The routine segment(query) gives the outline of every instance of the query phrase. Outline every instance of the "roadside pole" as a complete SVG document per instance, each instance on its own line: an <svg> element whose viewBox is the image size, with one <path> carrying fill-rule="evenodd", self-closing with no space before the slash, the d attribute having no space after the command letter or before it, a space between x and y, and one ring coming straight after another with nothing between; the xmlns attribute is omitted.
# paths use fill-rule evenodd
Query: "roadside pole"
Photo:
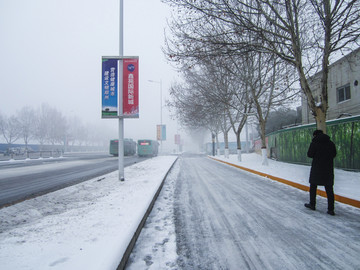
<svg viewBox="0 0 360 270"><path fill-rule="evenodd" d="M118 132L119 132L118 155L119 178L120 182L125 180L124 171L124 129L123 106L123 101L122 103L123 95L123 67L124 66L120 65L119 70L119 96L118 95L119 101L119 128ZM119 24L119 56L123 58L123 0L120 0Z"/></svg>
<svg viewBox="0 0 360 270"><path fill-rule="evenodd" d="M123 0L120 0L119 21L119 56L102 56L102 118L118 119L118 161L119 181L125 181L124 168L124 118L139 118L139 56L123 56Z"/></svg>

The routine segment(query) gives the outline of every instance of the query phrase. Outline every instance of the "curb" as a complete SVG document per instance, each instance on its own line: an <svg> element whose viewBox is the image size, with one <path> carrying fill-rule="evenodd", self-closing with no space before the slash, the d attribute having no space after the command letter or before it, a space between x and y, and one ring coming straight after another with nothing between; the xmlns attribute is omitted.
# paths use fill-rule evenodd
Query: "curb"
<svg viewBox="0 0 360 270"><path fill-rule="evenodd" d="M309 186L307 186L297 183L278 177L257 171L241 166L231 163L218 159L209 156L209 158L240 169L244 170L248 172L262 176L285 184L296 188L304 191L309 192ZM355 207L360 208L360 201L335 194L335 201L350 205ZM326 192L322 190L317 190L317 195L321 196L326 198Z"/></svg>
<svg viewBox="0 0 360 270"><path fill-rule="evenodd" d="M163 179L150 204L136 230L127 247L119 264L117 268L117 270L121 270L125 269L128 260L142 229L144 226L147 218L151 212L158 196L161 191L165 181L169 173L178 159L179 158L176 158L173 163L168 170Z"/></svg>

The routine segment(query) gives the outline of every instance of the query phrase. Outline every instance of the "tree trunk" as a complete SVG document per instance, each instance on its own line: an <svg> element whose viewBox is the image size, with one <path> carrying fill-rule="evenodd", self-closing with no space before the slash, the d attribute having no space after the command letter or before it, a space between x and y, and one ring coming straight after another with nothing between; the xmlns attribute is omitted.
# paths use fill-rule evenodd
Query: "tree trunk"
<svg viewBox="0 0 360 270"><path fill-rule="evenodd" d="M327 85L329 68L328 70L329 61L328 63L330 52L330 46L329 48L330 40L330 29L331 25L329 25L329 10L328 1L325 1L324 7L326 10L326 19L325 23L326 31L324 48L324 54L322 64L321 90L320 104L315 104L315 98L311 90L307 79L305 75L302 63L302 56L300 46L299 47L300 42L294 42L299 37L293 38L293 47L295 59L296 66L300 80L301 88L307 99L308 105L316 121L317 129L319 129L326 133L326 115L328 108L328 89Z"/></svg>
<svg viewBox="0 0 360 270"><path fill-rule="evenodd" d="M262 154L262 165L268 166L267 150L266 148L262 148L261 150Z"/></svg>
<svg viewBox="0 0 360 270"><path fill-rule="evenodd" d="M262 144L261 150L262 154L262 165L263 165L267 166L268 164L267 151L266 144L265 127L265 121L259 121L261 134L260 133Z"/></svg>
<svg viewBox="0 0 360 270"><path fill-rule="evenodd" d="M225 143L224 156L225 158L229 158L229 153L228 138L228 132L225 132L224 135L224 145Z"/></svg>
<svg viewBox="0 0 360 270"><path fill-rule="evenodd" d="M321 109L323 108L315 108L316 112L316 121L317 129L322 130L325 134L327 133L326 126L326 113Z"/></svg>
<svg viewBox="0 0 360 270"><path fill-rule="evenodd" d="M241 144L240 133L240 129L237 133L236 131L237 147L237 157L238 161L242 161L241 154Z"/></svg>
<svg viewBox="0 0 360 270"><path fill-rule="evenodd" d="M260 135L262 144L261 148L266 148L266 142L265 127L265 121L261 121L260 119L259 123L260 127Z"/></svg>

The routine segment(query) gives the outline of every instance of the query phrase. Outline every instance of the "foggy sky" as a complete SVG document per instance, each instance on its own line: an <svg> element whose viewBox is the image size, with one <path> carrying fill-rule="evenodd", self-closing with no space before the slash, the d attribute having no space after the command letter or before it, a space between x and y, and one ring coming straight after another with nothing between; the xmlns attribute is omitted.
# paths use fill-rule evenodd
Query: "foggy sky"
<svg viewBox="0 0 360 270"><path fill-rule="evenodd" d="M75 115L87 122L98 122L112 128L116 137L118 120L101 119L101 56L115 56L119 54L119 0L0 0L0 112L7 115L13 114L18 110L27 105L37 108L44 102L56 108L66 116ZM140 119L126 119L124 123L125 137L136 139L147 138L156 139L156 125L160 123L160 84L148 82L148 80L158 81L162 80L163 98L163 106L168 95L168 88L176 79L177 74L166 61L161 49L164 43L164 29L166 25L166 18L170 17L170 8L158 0L124 0L124 55L139 56L140 70ZM167 125L167 144L172 149L177 126L176 121L169 119L167 109L163 107L163 124Z"/></svg>

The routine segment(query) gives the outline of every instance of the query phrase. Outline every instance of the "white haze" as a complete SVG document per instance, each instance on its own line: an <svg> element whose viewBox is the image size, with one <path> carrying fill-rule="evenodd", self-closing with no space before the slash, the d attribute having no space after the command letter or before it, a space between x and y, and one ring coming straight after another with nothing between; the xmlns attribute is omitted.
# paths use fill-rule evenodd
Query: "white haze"
<svg viewBox="0 0 360 270"><path fill-rule="evenodd" d="M7 115L14 114L24 106L29 105L36 109L44 102L56 108L66 116L76 115L85 123L92 123L103 127L115 137L117 136L118 120L101 119L101 57L119 55L119 0L102 1L98 0L51 0L0 0L0 7L0 113ZM161 49L164 43L164 30L167 26L166 19L170 17L170 8L158 0L124 0L124 55L140 57L140 119L125 119L125 137L136 139L147 138L156 139L156 125L160 123L160 83L150 83L149 80L158 81L162 80L163 106L168 96L168 90L178 75L166 61ZM167 127L167 140L164 144L164 148L175 150L174 136L180 126L175 121L170 119L168 110L163 107L163 122Z"/></svg>

